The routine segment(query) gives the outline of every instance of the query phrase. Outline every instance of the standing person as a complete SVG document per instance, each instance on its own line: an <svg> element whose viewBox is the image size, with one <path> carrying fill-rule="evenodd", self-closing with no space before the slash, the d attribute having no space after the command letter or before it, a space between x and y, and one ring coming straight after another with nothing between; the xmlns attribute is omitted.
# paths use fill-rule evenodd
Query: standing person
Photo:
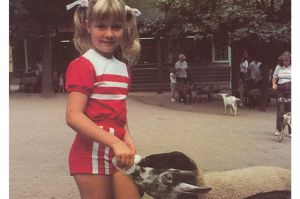
<svg viewBox="0 0 300 199"><path fill-rule="evenodd" d="M248 69L248 59L249 57L247 51L244 51L242 58L241 56L240 65L240 78L243 84L245 84L246 80L245 82L246 78Z"/></svg>
<svg viewBox="0 0 300 199"><path fill-rule="evenodd" d="M59 77L58 84L58 92L60 93L64 93L64 76L62 72Z"/></svg>
<svg viewBox="0 0 300 199"><path fill-rule="evenodd" d="M272 87L273 89L277 89L277 109L276 126L276 130L274 135L276 136L280 135L280 132L282 127L283 117L284 111L291 111L291 107L290 103L286 104L285 105L284 107L280 104L283 103L278 100L283 97L287 99L291 99L291 56L290 52L286 51L279 57L279 65L276 66L273 76L272 83Z"/></svg>
<svg viewBox="0 0 300 199"><path fill-rule="evenodd" d="M244 51L242 56L240 60L240 69L239 86L239 96L242 102L242 103L247 105L247 97L246 99L245 94L248 90L247 82L248 62L249 57L247 51Z"/></svg>
<svg viewBox="0 0 300 199"><path fill-rule="evenodd" d="M177 72L177 83L186 83L187 79L187 71L186 71L188 67L188 65L186 61L186 56L184 54L180 54L178 58L179 59L175 64L175 68Z"/></svg>
<svg viewBox="0 0 300 199"><path fill-rule="evenodd" d="M176 70L173 68L171 68L170 71L170 83L171 95L171 99L169 99L173 102L177 101L176 100L175 98L176 84Z"/></svg>
<svg viewBox="0 0 300 199"><path fill-rule="evenodd" d="M127 119L126 99L130 82L130 77L128 68L126 64L116 59L113 54L119 46L121 49L123 58L127 60L130 65L135 64L138 59L140 51L140 46L138 38L138 32L135 18L140 12L125 5L122 0L84 0L77 1L67 6L67 10L71 8L75 5L79 4L74 15L75 30L74 39L75 48L80 52L81 56L70 63L67 70L66 77L66 91L68 92L66 114L67 124L77 133L69 154L69 165L70 173L73 177L78 187L82 199L134 199L139 198L138 190L132 181L130 177L117 171L110 160L115 156L119 167L127 168L133 164L136 148L129 131Z"/></svg>
<svg viewBox="0 0 300 199"><path fill-rule="evenodd" d="M250 78L249 84L248 86L248 90L260 88L260 83L262 78L261 76L260 67L262 63L258 61L256 57L255 57L251 63L249 64L248 69L249 74Z"/></svg>
<svg viewBox="0 0 300 199"><path fill-rule="evenodd" d="M43 62L41 61L37 61L36 63L35 74L37 78L37 82L35 88L37 92L41 92L42 86L42 76Z"/></svg>

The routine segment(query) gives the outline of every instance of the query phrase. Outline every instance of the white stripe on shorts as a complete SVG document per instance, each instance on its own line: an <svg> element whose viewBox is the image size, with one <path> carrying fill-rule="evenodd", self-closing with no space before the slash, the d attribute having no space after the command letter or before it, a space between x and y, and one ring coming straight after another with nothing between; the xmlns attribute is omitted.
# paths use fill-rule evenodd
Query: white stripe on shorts
<svg viewBox="0 0 300 199"><path fill-rule="evenodd" d="M106 146L105 149L104 158L105 170L105 174L108 175L110 174L109 168L109 164L108 160L109 162L109 157L108 157L109 155L110 147ZM113 128L109 128L109 133L112 135L114 135L114 130Z"/></svg>
<svg viewBox="0 0 300 199"><path fill-rule="evenodd" d="M92 172L93 174L97 174L99 173L98 166L98 159L99 143L97 142L93 142L92 158ZM103 126L98 126L101 128L103 128Z"/></svg>
<svg viewBox="0 0 300 199"><path fill-rule="evenodd" d="M98 174L98 157L99 143L95 142L93 142L92 158L92 173L94 174Z"/></svg>

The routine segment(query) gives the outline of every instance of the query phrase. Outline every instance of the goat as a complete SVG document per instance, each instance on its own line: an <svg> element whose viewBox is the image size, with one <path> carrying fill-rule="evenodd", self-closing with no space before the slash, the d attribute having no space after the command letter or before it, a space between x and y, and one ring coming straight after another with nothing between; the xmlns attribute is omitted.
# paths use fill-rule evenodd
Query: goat
<svg viewBox="0 0 300 199"><path fill-rule="evenodd" d="M233 113L235 117L237 113L237 101L240 101L240 99L234 96L227 96L227 94L223 93L219 93L219 95L221 95L223 99L224 105L224 114L226 114L226 109L228 104L229 105L231 113L232 115ZM232 110L232 108L234 110L234 114Z"/></svg>
<svg viewBox="0 0 300 199"><path fill-rule="evenodd" d="M197 186L201 180L198 175L198 169L194 161L184 154L180 152L175 151L175 152L166 153L150 155L141 160L131 168L125 170L117 166L115 158L114 157L112 161L116 168L125 173L132 175L133 180L136 185L140 188L140 191L145 192L156 199L198 199L198 193L204 193L210 190L211 188L205 186L201 187ZM136 154L135 163L140 159Z"/></svg>
<svg viewBox="0 0 300 199"><path fill-rule="evenodd" d="M249 90L247 95L248 97L248 104L249 108L254 108L259 104L261 97L261 90L259 89L252 89L250 90Z"/></svg>
<svg viewBox="0 0 300 199"><path fill-rule="evenodd" d="M188 82L186 83L177 83L176 85L176 89L178 93L179 97L179 102L182 102L183 101L186 106L187 102L187 99L189 104L192 104L192 92L194 85L193 83Z"/></svg>
<svg viewBox="0 0 300 199"><path fill-rule="evenodd" d="M134 165L134 170L131 171L132 178L135 184L149 195L157 199L188 199L192 198L203 199L240 199L245 198L249 199L268 198L277 199L290 198L291 194L291 174L290 170L277 167L267 166L257 166L241 169L237 169L228 171L203 173L198 174L193 170L197 167L195 163L184 154L180 152L170 152L172 153L155 154L147 159L147 157ZM184 165L188 166L189 170L174 169L174 167L184 168ZM195 184L195 178L200 179ZM177 159L181 159L179 163ZM123 170L117 167L118 169Z"/></svg>
<svg viewBox="0 0 300 199"><path fill-rule="evenodd" d="M208 98L208 102L210 102L212 98L213 86L213 84L209 84L211 85L198 86L200 87L196 88L196 94L194 98L194 100L195 102L197 98L201 104L202 101L201 96L202 95L206 95L208 96L207 100Z"/></svg>
<svg viewBox="0 0 300 199"><path fill-rule="evenodd" d="M288 128L288 133L290 137L291 135L291 112L289 112L283 115L283 121L282 128L280 132L280 134L277 138L278 142L282 142L284 139L284 134L286 125Z"/></svg>

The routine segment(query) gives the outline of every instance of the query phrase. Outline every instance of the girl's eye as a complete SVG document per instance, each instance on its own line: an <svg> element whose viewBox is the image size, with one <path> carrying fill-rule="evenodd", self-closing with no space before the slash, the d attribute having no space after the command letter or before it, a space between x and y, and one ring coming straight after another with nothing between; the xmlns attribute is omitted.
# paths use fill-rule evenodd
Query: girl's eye
<svg viewBox="0 0 300 199"><path fill-rule="evenodd" d="M105 29L107 27L104 25L97 25L96 27L100 29Z"/></svg>
<svg viewBox="0 0 300 199"><path fill-rule="evenodd" d="M117 31L122 29L124 27L121 25L113 25L112 28L113 30L117 30Z"/></svg>

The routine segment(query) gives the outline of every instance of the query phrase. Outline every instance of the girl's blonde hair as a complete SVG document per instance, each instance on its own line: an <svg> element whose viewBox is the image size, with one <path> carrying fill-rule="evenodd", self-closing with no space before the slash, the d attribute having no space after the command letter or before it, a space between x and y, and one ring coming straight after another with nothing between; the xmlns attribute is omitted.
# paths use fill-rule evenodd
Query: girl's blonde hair
<svg viewBox="0 0 300 199"><path fill-rule="evenodd" d="M82 54L91 48L92 44L90 36L86 27L86 22L91 23L95 21L112 19L120 21L124 23L123 32L123 37L120 45L122 53L123 58L127 60L130 65L133 65L137 63L140 53L140 47L138 31L137 26L136 19L132 12L125 8L125 4L123 0L89 0L88 7L78 6L74 14L74 22L75 26L74 41L75 48Z"/></svg>

